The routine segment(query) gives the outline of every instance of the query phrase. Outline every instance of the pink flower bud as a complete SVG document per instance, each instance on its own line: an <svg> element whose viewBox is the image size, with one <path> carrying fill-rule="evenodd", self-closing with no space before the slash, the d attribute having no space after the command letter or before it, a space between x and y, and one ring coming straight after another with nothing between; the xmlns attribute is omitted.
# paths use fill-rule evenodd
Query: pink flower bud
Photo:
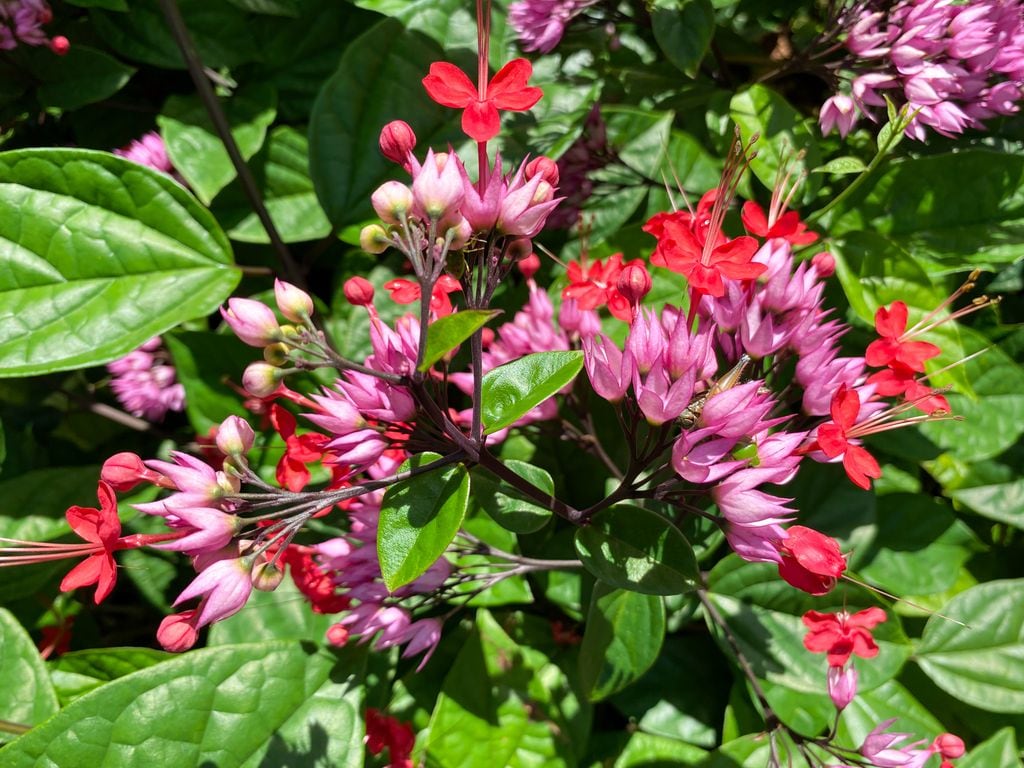
<svg viewBox="0 0 1024 768"><path fill-rule="evenodd" d="M403 219L413 207L413 192L405 185L396 181L387 181L375 190L371 196L371 202L374 209L383 222L394 225L401 225Z"/></svg>
<svg viewBox="0 0 1024 768"><path fill-rule="evenodd" d="M313 313L314 307L312 298L304 291L289 283L275 279L275 298L278 308L285 317L292 322L301 323L308 319Z"/></svg>
<svg viewBox="0 0 1024 768"><path fill-rule="evenodd" d="M827 675L828 692L837 710L841 711L847 707L856 695L858 678L856 670L852 667L846 668L835 666L830 666Z"/></svg>
<svg viewBox="0 0 1024 768"><path fill-rule="evenodd" d="M464 248L473 233L473 229L465 217L459 216L458 221L447 230L452 234L452 240L450 244L450 250L456 251Z"/></svg>
<svg viewBox="0 0 1024 768"><path fill-rule="evenodd" d="M812 258L812 264L816 269L819 275L824 278L832 276L835 272L835 260L831 253L825 251L815 254Z"/></svg>
<svg viewBox="0 0 1024 768"><path fill-rule="evenodd" d="M346 299L349 303L355 306L366 306L372 304L374 297L374 288L372 284L364 278L356 276L351 278L344 283L343 292Z"/></svg>
<svg viewBox="0 0 1024 768"><path fill-rule="evenodd" d="M71 46L69 40L64 36L58 35L51 39L49 43L49 47L53 53L59 56L65 56L69 51Z"/></svg>
<svg viewBox="0 0 1024 768"><path fill-rule="evenodd" d="M252 585L256 589L261 591L270 592L276 590L283 580L285 571L268 561L265 561L254 566L251 576Z"/></svg>
<svg viewBox="0 0 1024 768"><path fill-rule="evenodd" d="M465 195L458 163L446 153L440 153L436 155L429 151L423 164L415 174L412 185L412 193L418 211L428 218L439 221L457 211Z"/></svg>
<svg viewBox="0 0 1024 768"><path fill-rule="evenodd" d="M233 298L228 300L228 309L221 308L221 315L237 336L245 343L255 347L263 347L281 340L280 326L274 313L270 308L258 301L247 299Z"/></svg>
<svg viewBox="0 0 1024 768"><path fill-rule="evenodd" d="M188 610L179 614L171 615L164 618L157 631L157 638L164 650L175 653L187 651L195 645L198 635L195 625L195 618L196 610Z"/></svg>
<svg viewBox="0 0 1024 768"><path fill-rule="evenodd" d="M650 275L642 265L632 264L625 267L620 274L617 283L617 290L631 305L635 306L651 291L652 283Z"/></svg>
<svg viewBox="0 0 1024 768"><path fill-rule="evenodd" d="M517 267L527 280L531 279L539 269L541 265L540 258L534 253L533 253L518 261Z"/></svg>
<svg viewBox="0 0 1024 768"><path fill-rule="evenodd" d="M836 128L843 139L851 131L858 118L858 112L854 99L847 95L838 94L826 100L821 109L819 116L819 122L822 133L826 135Z"/></svg>
<svg viewBox="0 0 1024 768"><path fill-rule="evenodd" d="M950 733L942 733L934 741L932 747L945 759L955 759L961 757L965 752L965 746L963 740L955 735Z"/></svg>
<svg viewBox="0 0 1024 768"><path fill-rule="evenodd" d="M282 370L265 362L255 362L246 367L242 377L242 385L248 393L259 398L268 397L276 391L284 374Z"/></svg>
<svg viewBox="0 0 1024 768"><path fill-rule="evenodd" d="M101 469L100 479L107 483L116 491L127 491L132 489L145 479L147 474L151 474L138 455L130 452L122 452L112 456L105 461Z"/></svg>
<svg viewBox="0 0 1024 768"><path fill-rule="evenodd" d="M417 140L412 128L405 122L401 120L394 120L383 127L379 139L380 152L388 159L403 166L408 167L408 154L414 150Z"/></svg>
<svg viewBox="0 0 1024 768"><path fill-rule="evenodd" d="M376 255L382 253L391 246L391 241L388 236L386 230L378 224L371 224L362 228L360 232L360 247L365 251L370 254Z"/></svg>
<svg viewBox="0 0 1024 768"><path fill-rule="evenodd" d="M336 647L342 647L347 643L350 634L348 629L343 625L339 623L333 625L327 630L326 637L327 641L332 645Z"/></svg>
<svg viewBox="0 0 1024 768"><path fill-rule="evenodd" d="M246 421L235 415L231 415L224 420L217 429L216 438L216 444L219 450L227 456L238 456L246 453L252 448L254 441L254 432L252 428Z"/></svg>
<svg viewBox="0 0 1024 768"><path fill-rule="evenodd" d="M526 179L529 180L536 176L540 176L549 184L553 187L557 187L560 179L557 163L546 156L539 156L531 161L526 165L524 170Z"/></svg>

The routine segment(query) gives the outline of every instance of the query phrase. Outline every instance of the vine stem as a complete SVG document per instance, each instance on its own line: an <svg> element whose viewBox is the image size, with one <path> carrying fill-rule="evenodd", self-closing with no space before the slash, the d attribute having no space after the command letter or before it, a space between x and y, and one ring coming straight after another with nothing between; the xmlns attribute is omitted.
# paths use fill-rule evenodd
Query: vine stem
<svg viewBox="0 0 1024 768"><path fill-rule="evenodd" d="M197 50L175 0L157 0L177 45L183 57L198 94L235 169L247 197L262 225L281 264L283 272L288 281L302 288L306 287L304 276L288 250L270 216L252 172L246 163L231 132L230 125L219 99L212 88Z"/></svg>

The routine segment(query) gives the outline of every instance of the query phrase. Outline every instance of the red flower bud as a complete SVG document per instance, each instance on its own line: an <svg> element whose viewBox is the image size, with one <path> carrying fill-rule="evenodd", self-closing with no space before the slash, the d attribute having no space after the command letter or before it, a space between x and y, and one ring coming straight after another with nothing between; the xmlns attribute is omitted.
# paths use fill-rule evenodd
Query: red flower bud
<svg viewBox="0 0 1024 768"><path fill-rule="evenodd" d="M164 618L157 631L157 638L164 650L177 653L187 651L194 646L198 637L198 633L195 627L196 610L188 610L178 614L171 615Z"/></svg>
<svg viewBox="0 0 1024 768"><path fill-rule="evenodd" d="M343 647L347 642L350 634L347 628L343 625L339 623L333 625L327 630L326 637L327 641L332 645L336 647Z"/></svg>
<svg viewBox="0 0 1024 768"><path fill-rule="evenodd" d="M531 279L539 269L541 265L539 257L534 253L517 262L517 267L526 279Z"/></svg>
<svg viewBox="0 0 1024 768"><path fill-rule="evenodd" d="M817 254L812 257L812 264L816 269L820 276L826 278L832 276L835 271L835 260L831 253L824 251Z"/></svg>
<svg viewBox="0 0 1024 768"><path fill-rule="evenodd" d="M50 40L49 45L52 52L59 56L65 56L69 51L71 46L69 40L63 36L56 36Z"/></svg>
<svg viewBox="0 0 1024 768"><path fill-rule="evenodd" d="M626 266L619 275L616 286L619 293L632 305L638 305L643 298L651 291L652 281L650 275L642 265L634 263Z"/></svg>
<svg viewBox="0 0 1024 768"><path fill-rule="evenodd" d="M951 733L946 733L938 735L933 743L933 748L939 752L943 758L950 759L960 758L965 753L965 746L963 740Z"/></svg>
<svg viewBox="0 0 1024 768"><path fill-rule="evenodd" d="M130 452L120 452L107 459L101 468L100 479L110 485L115 491L129 491L146 479L147 469L138 455Z"/></svg>
<svg viewBox="0 0 1024 768"><path fill-rule="evenodd" d="M795 525L788 529L788 538L780 543L779 550L782 560L778 567L780 575L787 583L813 595L824 595L834 587L836 582L846 569L846 562L837 542L833 539L807 527Z"/></svg>
<svg viewBox="0 0 1024 768"><path fill-rule="evenodd" d="M355 306L366 306L372 304L374 297L374 287L370 282L363 278L358 276L349 279L344 283L343 292L346 299L349 303Z"/></svg>
<svg viewBox="0 0 1024 768"><path fill-rule="evenodd" d="M557 187L560 179L559 171L556 162L547 157L543 156L539 156L531 161L526 165L524 170L526 180L530 180L535 176L539 175L553 187Z"/></svg>
<svg viewBox="0 0 1024 768"><path fill-rule="evenodd" d="M414 150L417 140L412 128L402 120L394 120L383 127L379 139L380 152L388 159L403 166L408 168L408 154Z"/></svg>

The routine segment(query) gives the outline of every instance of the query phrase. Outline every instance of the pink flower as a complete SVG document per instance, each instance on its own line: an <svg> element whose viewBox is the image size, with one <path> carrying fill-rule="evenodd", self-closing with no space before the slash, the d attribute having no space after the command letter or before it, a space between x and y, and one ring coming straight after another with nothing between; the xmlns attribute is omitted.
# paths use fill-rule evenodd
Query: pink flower
<svg viewBox="0 0 1024 768"><path fill-rule="evenodd" d="M183 411L185 403L185 388L176 378L176 371L159 337L154 337L129 354L108 364L107 368L112 375L110 386L118 400L129 413L152 422L161 421L169 411Z"/></svg>
<svg viewBox="0 0 1024 768"><path fill-rule="evenodd" d="M527 82L532 72L532 65L526 59L515 59L506 64L488 83L482 95L460 68L446 62L436 62L431 65L429 74L423 79L423 84L431 98L441 105L453 108L463 109L462 124L463 131L475 141L485 142L496 136L500 129L499 110L526 111L533 107L543 95L541 89L527 86Z"/></svg>
<svg viewBox="0 0 1024 768"><path fill-rule="evenodd" d="M174 169L167 153L163 139L158 133L152 131L143 135L140 139L133 140L127 147L114 150L114 154L134 162L154 169L161 172L171 174Z"/></svg>
<svg viewBox="0 0 1024 768"><path fill-rule="evenodd" d="M231 616L244 606L252 591L252 559L222 552L217 560L204 567L193 581L177 598L172 605L176 606L195 597L202 597L195 620L195 629Z"/></svg>

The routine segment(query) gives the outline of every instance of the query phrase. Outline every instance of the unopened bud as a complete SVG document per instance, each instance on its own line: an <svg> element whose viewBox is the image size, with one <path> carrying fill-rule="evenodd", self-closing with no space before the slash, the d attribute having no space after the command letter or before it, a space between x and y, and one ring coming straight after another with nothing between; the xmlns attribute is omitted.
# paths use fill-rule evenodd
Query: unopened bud
<svg viewBox="0 0 1024 768"><path fill-rule="evenodd" d="M827 684L829 696L838 711L844 710L855 697L857 689L857 671L852 667L846 669L836 666L830 666L827 675Z"/></svg>
<svg viewBox="0 0 1024 768"><path fill-rule="evenodd" d="M468 221L465 217L460 216L458 221L448 231L452 238L449 247L452 250L462 250L468 242L473 233L473 229Z"/></svg>
<svg viewBox="0 0 1024 768"><path fill-rule="evenodd" d="M535 193L532 199L532 204L537 205L549 202L554 199L555 193L554 187L545 180L542 180L538 185Z"/></svg>
<svg viewBox="0 0 1024 768"><path fill-rule="evenodd" d="M251 426L243 419L235 415L230 415L218 427L216 435L216 444L219 450L227 456L238 456L246 453L252 448L254 441L254 432Z"/></svg>
<svg viewBox="0 0 1024 768"><path fill-rule="evenodd" d="M355 306L367 306L373 304L374 294L374 288L372 284L364 278L356 276L351 278L344 283L343 292L346 299L349 303Z"/></svg>
<svg viewBox="0 0 1024 768"><path fill-rule="evenodd" d="M509 258L513 259L514 261L519 262L533 255L532 241L528 238L517 238L509 243L506 252Z"/></svg>
<svg viewBox="0 0 1024 768"><path fill-rule="evenodd" d="M288 363L289 346L283 343L275 343L264 348L263 353L264 360L268 363L276 367L283 367Z"/></svg>
<svg viewBox="0 0 1024 768"><path fill-rule="evenodd" d="M289 283L275 279L275 298L278 308L285 317L292 322L301 323L305 322L314 313L314 306L312 298L304 291Z"/></svg>
<svg viewBox="0 0 1024 768"><path fill-rule="evenodd" d="M965 752L965 745L962 739L955 735L950 733L944 733L935 738L933 744L933 748L937 750L944 759L955 759L961 757Z"/></svg>
<svg viewBox="0 0 1024 768"><path fill-rule="evenodd" d="M633 306L638 305L643 298L650 292L652 285L651 277L645 268L637 263L626 266L620 274L616 286L619 293Z"/></svg>
<svg viewBox="0 0 1024 768"><path fill-rule="evenodd" d="M107 483L116 491L130 491L146 478L146 474L149 472L138 455L130 452L121 452L112 456L105 461L101 469L100 479Z"/></svg>
<svg viewBox="0 0 1024 768"><path fill-rule="evenodd" d="M553 187L557 187L560 179L557 163L546 156L539 156L531 161L525 166L524 173L526 180L529 180L536 176L540 176L549 184Z"/></svg>
<svg viewBox="0 0 1024 768"><path fill-rule="evenodd" d="M541 265L540 258L534 253L532 253L517 262L517 267L527 280L531 279L539 269Z"/></svg>
<svg viewBox="0 0 1024 768"><path fill-rule="evenodd" d="M276 391L285 374L280 368L264 362L254 362L247 366L242 377L242 385L248 393L256 397L268 397Z"/></svg>
<svg viewBox="0 0 1024 768"><path fill-rule="evenodd" d="M813 256L811 261L820 276L824 278L832 276L835 272L835 260L831 253L824 251Z"/></svg>
<svg viewBox="0 0 1024 768"><path fill-rule="evenodd" d="M49 41L49 49L55 54L59 56L65 56L69 51L71 46L69 41L65 36L57 35Z"/></svg>
<svg viewBox="0 0 1024 768"><path fill-rule="evenodd" d="M343 647L347 642L350 635L349 630L343 625L338 623L331 626L326 633L326 638L329 643L336 647Z"/></svg>
<svg viewBox="0 0 1024 768"><path fill-rule="evenodd" d="M281 340L281 335L277 317L270 308L258 301L240 298L228 299L228 309L221 308L222 317L236 335L245 343L255 347L263 347Z"/></svg>
<svg viewBox="0 0 1024 768"><path fill-rule="evenodd" d="M360 247L369 254L376 255L382 253L391 246L391 242L385 229L377 224L371 224L362 228L360 232Z"/></svg>
<svg viewBox="0 0 1024 768"><path fill-rule="evenodd" d="M251 580L254 588L261 591L270 592L276 590L283 580L284 576L284 572L280 568L268 561L255 564L251 574Z"/></svg>
<svg viewBox="0 0 1024 768"><path fill-rule="evenodd" d="M375 190L371 196L371 202L374 209L383 222L394 225L401 225L402 221L411 209L413 204L413 192L405 185L396 181L387 181Z"/></svg>
<svg viewBox="0 0 1024 768"><path fill-rule="evenodd" d="M156 634L158 641L165 651L177 653L187 651L195 645L198 637L198 633L195 627L195 620L196 610L190 610L165 617L160 624Z"/></svg>
<svg viewBox="0 0 1024 768"><path fill-rule="evenodd" d="M408 166L408 154L414 150L417 140L412 128L405 122L401 120L394 120L383 127L379 139L380 152L388 159L403 166Z"/></svg>

